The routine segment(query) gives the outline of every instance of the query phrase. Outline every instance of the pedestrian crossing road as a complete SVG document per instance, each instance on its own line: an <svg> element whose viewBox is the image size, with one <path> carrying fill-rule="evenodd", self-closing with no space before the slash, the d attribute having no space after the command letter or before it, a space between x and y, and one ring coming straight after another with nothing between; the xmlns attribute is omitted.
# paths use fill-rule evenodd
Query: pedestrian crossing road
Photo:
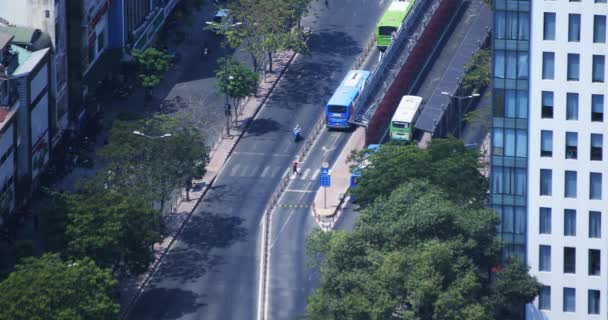
<svg viewBox="0 0 608 320"><path fill-rule="evenodd" d="M228 169L228 175L232 177L237 177L250 178L254 177L259 178L277 178L283 175L287 169L276 166L272 166L268 165L264 166L260 173L258 173L260 169L259 164L255 163L247 164L249 163L236 163ZM318 180L320 173L320 168L298 168L299 175L291 177L300 180Z"/></svg>

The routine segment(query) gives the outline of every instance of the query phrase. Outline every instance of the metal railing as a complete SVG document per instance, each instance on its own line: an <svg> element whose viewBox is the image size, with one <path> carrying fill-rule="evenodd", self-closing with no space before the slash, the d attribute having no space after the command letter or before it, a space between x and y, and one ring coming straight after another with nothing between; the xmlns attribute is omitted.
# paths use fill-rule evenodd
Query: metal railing
<svg viewBox="0 0 608 320"><path fill-rule="evenodd" d="M355 119L355 123L359 125L366 126L388 89L413 49L429 21L440 4L441 0L421 0L416 3L397 34L385 52L380 62L373 71L366 89L364 89L356 105L357 113ZM372 97L374 101L369 101Z"/></svg>

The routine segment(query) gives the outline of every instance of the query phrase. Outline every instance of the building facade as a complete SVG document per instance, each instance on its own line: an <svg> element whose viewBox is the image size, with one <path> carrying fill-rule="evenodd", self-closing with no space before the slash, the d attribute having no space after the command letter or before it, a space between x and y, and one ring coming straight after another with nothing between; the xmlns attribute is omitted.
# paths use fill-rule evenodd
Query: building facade
<svg viewBox="0 0 608 320"><path fill-rule="evenodd" d="M16 116L19 109L19 102L16 84L10 80L9 75L17 68L17 57L10 52L10 48L12 36L0 32L0 138L0 225L4 224L10 213L15 209L16 203L17 173L17 158L16 154L17 146Z"/></svg>
<svg viewBox="0 0 608 320"><path fill-rule="evenodd" d="M496 1L495 14L493 84L494 102L493 108L492 175L491 204L501 216L500 234L505 243L505 255L516 255L526 261L532 274L544 285L540 296L526 308L526 319L606 319L608 315L608 221L605 201L608 197L608 191L604 174L608 172L603 151L608 130L605 124L604 109L606 91L606 22L608 11L606 0L577 1L573 0Z"/></svg>
<svg viewBox="0 0 608 320"><path fill-rule="evenodd" d="M63 132L68 126L68 109L69 103L67 86L68 82L67 55L67 33L66 0L49 1L45 0L32 0L18 1L0 0L0 15L12 25L21 26L40 30L49 36L52 42L51 73L51 107L53 143L56 144L59 140Z"/></svg>

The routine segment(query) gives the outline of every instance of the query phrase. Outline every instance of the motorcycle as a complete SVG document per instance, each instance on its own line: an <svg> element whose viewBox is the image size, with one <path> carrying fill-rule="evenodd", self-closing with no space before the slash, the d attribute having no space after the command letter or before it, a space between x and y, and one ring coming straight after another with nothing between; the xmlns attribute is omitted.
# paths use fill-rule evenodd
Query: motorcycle
<svg viewBox="0 0 608 320"><path fill-rule="evenodd" d="M294 128L294 129L292 133L294 138L294 142L296 142L300 140L301 136L301 129L298 127Z"/></svg>

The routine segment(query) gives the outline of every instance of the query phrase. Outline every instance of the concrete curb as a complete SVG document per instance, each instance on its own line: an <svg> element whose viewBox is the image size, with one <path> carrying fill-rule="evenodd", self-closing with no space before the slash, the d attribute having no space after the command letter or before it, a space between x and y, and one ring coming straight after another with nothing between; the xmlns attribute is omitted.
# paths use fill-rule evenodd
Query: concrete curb
<svg viewBox="0 0 608 320"><path fill-rule="evenodd" d="M213 185L217 177L221 172L223 168L223 164L221 168L218 172L217 171L201 192L192 209L182 223L174 235L170 236L171 239L167 247L163 249L161 254L148 273L132 298L119 317L121 319L127 319L130 313L152 277L156 272L164 260L166 255L190 219L209 190ZM297 55L297 53L292 53L285 65L281 70L275 81L271 85L266 94L262 99L256 108L250 119L245 125L230 148L223 162L224 165L227 161L242 137L249 127L252 121L258 114L266 102L272 94L276 86L280 81ZM210 159L217 148L216 146L211 152ZM216 144L218 147L221 142ZM221 136L219 141L221 141Z"/></svg>

